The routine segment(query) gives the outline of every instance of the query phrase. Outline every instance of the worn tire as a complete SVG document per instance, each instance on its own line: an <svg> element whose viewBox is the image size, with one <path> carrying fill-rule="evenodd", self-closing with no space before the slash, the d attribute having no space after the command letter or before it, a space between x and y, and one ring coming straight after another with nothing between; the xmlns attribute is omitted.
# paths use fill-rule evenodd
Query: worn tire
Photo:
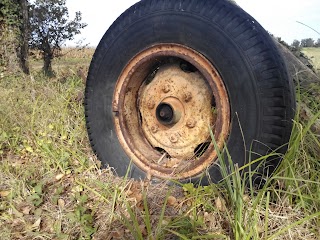
<svg viewBox="0 0 320 240"><path fill-rule="evenodd" d="M230 105L230 130L226 142L226 146L234 164L240 167L260 156L266 155L273 150L280 155L267 158L261 167L256 163L252 165L252 169L257 168L259 179L269 176L276 168L281 160L281 154L285 153L292 129L292 121L295 109L295 101L293 84L288 75L285 63L268 33L249 15L233 3L223 0L142 0L131 7L118 18L102 38L96 50L91 63L88 76L85 95L85 109L87 126L89 137L92 147L104 166L113 167L116 173L122 176L126 174L130 163L130 158L119 141L116 132L112 107L114 92L117 81L130 60L139 53L149 47L161 43L170 43L182 45L197 51L212 63L219 73L223 81L228 94ZM202 184L207 184L211 181L216 182L222 178L220 168L215 164L211 164L207 169L205 177L199 175L177 180L197 182L201 178ZM146 177L146 171L140 168L133 161L129 176L137 179ZM225 160L228 166L227 157Z"/></svg>

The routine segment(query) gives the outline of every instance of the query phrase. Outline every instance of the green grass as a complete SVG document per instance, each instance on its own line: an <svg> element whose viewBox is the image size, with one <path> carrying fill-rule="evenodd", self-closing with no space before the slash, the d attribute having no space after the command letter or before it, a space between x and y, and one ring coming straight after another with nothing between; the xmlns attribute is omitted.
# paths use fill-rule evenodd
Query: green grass
<svg viewBox="0 0 320 240"><path fill-rule="evenodd" d="M168 186L164 183L155 185L116 177L110 169L99 169L99 162L91 151L86 134L82 100L81 95L84 89L84 83L77 73L79 69L87 69L88 59L76 61L66 59L62 61L73 63L56 68L56 78L48 79L34 69L30 77L17 73L1 72L0 81L0 223L1 239L92 239L111 239L194 239L318 239L320 226L320 148L319 137L312 132L311 127L320 114L313 96L300 92L297 100L315 102L311 108L315 117L307 121L302 121L299 117L299 110L295 120L294 129L289 145L289 150L277 171L261 191L249 187L240 175L241 169L232 165L231 173L225 171L225 167L221 164L225 180L219 184L202 187L186 184L180 186Z"/></svg>

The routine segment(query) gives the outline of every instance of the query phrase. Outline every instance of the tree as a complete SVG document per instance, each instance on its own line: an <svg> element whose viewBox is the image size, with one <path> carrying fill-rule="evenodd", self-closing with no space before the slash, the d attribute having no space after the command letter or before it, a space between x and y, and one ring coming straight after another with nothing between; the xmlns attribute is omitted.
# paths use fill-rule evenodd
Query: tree
<svg viewBox="0 0 320 240"><path fill-rule="evenodd" d="M80 30L84 28L87 24L81 22L82 18L80 12L76 12L74 20L68 21L69 17L68 10L65 4L66 0L35 0L33 4L30 7L29 17L30 21L30 32L31 34L29 42L31 48L40 50L42 53L44 63L43 67L44 73L48 76L52 76L53 72L51 64L54 57L58 56L62 47L66 40L73 40L75 35L80 34Z"/></svg>
<svg viewBox="0 0 320 240"><path fill-rule="evenodd" d="M20 66L22 70L25 74L29 74L29 61L28 63L29 47L28 43L29 37L29 24L28 5L28 1L26 0L19 0L18 2L20 10L19 13L20 20L19 27L19 39L18 44L17 53L19 60Z"/></svg>
<svg viewBox="0 0 320 240"><path fill-rule="evenodd" d="M318 38L316 43L315 46L316 47L320 47L320 38Z"/></svg>
<svg viewBox="0 0 320 240"><path fill-rule="evenodd" d="M7 66L12 70L19 62L20 67L24 73L29 74L28 57L28 4L27 0L3 0L0 4L0 45L3 47L0 50L0 58L1 64Z"/></svg>
<svg viewBox="0 0 320 240"><path fill-rule="evenodd" d="M300 41L295 39L291 45L295 50L298 50L300 47Z"/></svg>
<svg viewBox="0 0 320 240"><path fill-rule="evenodd" d="M16 50L17 44L17 37L19 32L18 28L19 22L18 11L19 13L19 5L13 0L2 0L0 3L0 65L8 68L12 71L15 67L17 62Z"/></svg>
<svg viewBox="0 0 320 240"><path fill-rule="evenodd" d="M314 40L311 38L305 38L307 39L302 39L301 42L301 47L313 47L314 45Z"/></svg>

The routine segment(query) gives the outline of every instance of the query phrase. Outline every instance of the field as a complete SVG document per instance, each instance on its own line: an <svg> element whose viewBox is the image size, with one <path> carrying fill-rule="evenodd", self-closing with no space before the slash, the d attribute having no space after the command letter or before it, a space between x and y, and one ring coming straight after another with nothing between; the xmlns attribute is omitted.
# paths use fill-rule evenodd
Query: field
<svg viewBox="0 0 320 240"><path fill-rule="evenodd" d="M312 61L314 65L314 67L319 73L320 71L320 48L304 48L302 52L306 54Z"/></svg>
<svg viewBox="0 0 320 240"><path fill-rule="evenodd" d="M54 62L56 77L48 79L39 70L41 65L35 56L32 62L32 71L30 76L4 70L0 72L0 223L1 239L180 239L320 239L320 148L319 135L313 132L314 124L320 116L318 101L304 89L297 88L298 109L288 150L279 169L261 190L248 187L240 177L239 169L235 166L231 175L226 175L224 181L219 184L202 187L196 187L191 184L169 186L165 182L152 185L147 181L140 182L116 176L111 169L100 169L100 164L92 152L86 135L83 104L83 94L88 66L94 49L85 49L77 51L70 48L64 56ZM319 69L320 57L320 49L304 49L305 53L311 57ZM311 108L313 118L305 118L300 108L306 100Z"/></svg>

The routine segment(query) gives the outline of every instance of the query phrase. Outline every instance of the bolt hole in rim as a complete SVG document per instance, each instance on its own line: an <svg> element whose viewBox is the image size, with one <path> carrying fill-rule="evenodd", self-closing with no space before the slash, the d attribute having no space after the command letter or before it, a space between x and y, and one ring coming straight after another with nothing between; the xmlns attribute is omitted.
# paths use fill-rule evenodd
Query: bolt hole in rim
<svg viewBox="0 0 320 240"><path fill-rule="evenodd" d="M190 48L182 45L164 43L152 46L142 51L130 60L120 75L116 84L113 99L114 124L119 141L126 153L138 167L149 175L159 178L181 180L194 177L200 174L208 167L215 162L217 155L210 137L210 128L220 150L228 137L230 129L230 107L227 92L222 79L215 67L201 54Z"/></svg>

